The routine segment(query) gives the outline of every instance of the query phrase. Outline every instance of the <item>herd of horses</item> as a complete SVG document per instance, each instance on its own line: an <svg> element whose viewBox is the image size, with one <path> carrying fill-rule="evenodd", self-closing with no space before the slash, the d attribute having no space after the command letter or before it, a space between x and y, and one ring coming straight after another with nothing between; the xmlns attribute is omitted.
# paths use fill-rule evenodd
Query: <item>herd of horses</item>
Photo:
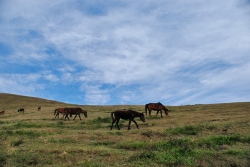
<svg viewBox="0 0 250 167"><path fill-rule="evenodd" d="M69 116L68 118L69 114L71 118L73 114L74 115L75 115L74 119L73 119L74 121L77 116L78 115L80 119L81 120L82 120L80 115L82 112L87 119L87 111L84 110L80 108L58 108L54 110L54 114L55 118L58 117L59 119L59 115L60 113L63 114L64 119L65 121L67 117L69 121Z"/></svg>
<svg viewBox="0 0 250 167"><path fill-rule="evenodd" d="M123 109L125 110L117 110L111 113L112 122L110 130L112 130L114 123L120 131L119 122L120 119L129 120L128 129L129 131L130 129L130 125L132 120L136 125L139 130L139 127L137 123L134 119L137 117L139 117L142 122L146 122L145 121L144 113L140 113L136 111L132 110L127 110ZM54 114L55 118L59 118L59 114L62 114L65 121L67 118L69 121L69 116L72 117L72 115L76 115L75 116L73 120L75 120L75 119L78 115L81 121L82 120L80 115L82 112L87 119L87 111L84 110L78 107L79 108L58 108L54 110ZM160 112L162 118L162 110L164 111L166 116L168 116L168 114L169 110L161 103L159 102L157 103L149 103L145 105L145 113L147 116L147 111L148 111L150 116L151 116L151 112L152 110L157 111L156 116ZM20 108L18 111L19 112L23 112L24 114L24 108ZM40 111L42 107L38 107L38 111ZM0 114L4 114L4 111L1 111Z"/></svg>

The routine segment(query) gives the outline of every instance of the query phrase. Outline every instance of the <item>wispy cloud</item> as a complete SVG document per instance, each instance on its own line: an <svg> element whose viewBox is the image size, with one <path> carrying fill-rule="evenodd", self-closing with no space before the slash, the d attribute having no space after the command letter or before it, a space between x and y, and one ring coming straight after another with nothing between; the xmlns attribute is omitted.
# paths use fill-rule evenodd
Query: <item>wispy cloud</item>
<svg viewBox="0 0 250 167"><path fill-rule="evenodd" d="M0 91L46 97L74 103L95 104L141 104L153 101L161 101L166 104L173 105L203 103L211 103L235 101L249 101L249 86L250 82L248 75L250 58L250 22L249 17L250 6L248 1L231 0L226 3L213 0L209 1L125 1L121 2L113 1L104 2L98 1L87 1L83 2L63 0L54 2L45 0L40 2L29 0L18 2L10 1L0 1L0 53L1 57L0 78ZM10 86L3 86L7 82ZM30 81L26 83L20 80ZM15 85L15 89L10 88Z"/></svg>

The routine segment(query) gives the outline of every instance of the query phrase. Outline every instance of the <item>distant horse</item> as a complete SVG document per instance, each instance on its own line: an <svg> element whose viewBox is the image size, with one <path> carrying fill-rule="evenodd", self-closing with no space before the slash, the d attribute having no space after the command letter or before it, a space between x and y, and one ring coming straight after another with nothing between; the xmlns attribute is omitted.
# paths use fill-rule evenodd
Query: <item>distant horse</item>
<svg viewBox="0 0 250 167"><path fill-rule="evenodd" d="M59 113L63 114L63 118L65 115L65 109L67 108L58 108L54 110L54 114L55 118L58 117L59 119Z"/></svg>
<svg viewBox="0 0 250 167"><path fill-rule="evenodd" d="M139 127L137 123L134 119L136 117L140 117L141 121L145 122L145 118L143 113L141 113L131 110L117 110L111 113L112 123L110 130L112 130L114 122L115 124L115 121L118 129L119 131L120 129L120 128L118 124L120 119L120 118L125 120L129 120L128 129L129 131L130 129L130 125L132 120L136 125L139 130Z"/></svg>
<svg viewBox="0 0 250 167"><path fill-rule="evenodd" d="M157 113L156 116L160 110L161 116L162 118L162 110L164 110L167 117L168 113L168 110L164 105L159 102L157 103L149 103L145 105L145 112L147 116L147 109L149 112L150 117L151 115L151 110L156 110L157 112Z"/></svg>
<svg viewBox="0 0 250 167"><path fill-rule="evenodd" d="M76 116L78 115L80 119L81 120L82 120L80 116L80 115L82 112L87 119L87 111L84 110L80 108L65 108L65 121L67 117L69 121L69 119L68 115L70 115L71 118L72 115L76 115L75 116L73 120L75 120Z"/></svg>
<svg viewBox="0 0 250 167"><path fill-rule="evenodd" d="M0 115L3 115L5 111L4 110L0 112Z"/></svg>
<svg viewBox="0 0 250 167"><path fill-rule="evenodd" d="M24 114L24 108L20 108L17 112L21 112L19 113L23 112Z"/></svg>
<svg viewBox="0 0 250 167"><path fill-rule="evenodd" d="M38 111L42 110L41 109L40 105L38 108Z"/></svg>

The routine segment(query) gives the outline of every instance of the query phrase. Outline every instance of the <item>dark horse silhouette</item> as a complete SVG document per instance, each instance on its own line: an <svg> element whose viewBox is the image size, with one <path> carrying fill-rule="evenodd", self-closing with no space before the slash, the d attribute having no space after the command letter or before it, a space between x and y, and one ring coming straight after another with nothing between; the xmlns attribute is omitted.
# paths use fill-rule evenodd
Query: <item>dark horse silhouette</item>
<svg viewBox="0 0 250 167"><path fill-rule="evenodd" d="M117 127L120 131L120 128L118 124L120 119L120 118L125 120L129 120L128 129L129 131L130 129L130 125L132 120L136 125L139 130L139 127L137 123L134 119L136 117L140 117L141 121L145 122L145 118L143 113L141 113L131 110L117 110L111 113L112 123L110 130L112 130L113 126L114 123L116 122Z"/></svg>
<svg viewBox="0 0 250 167"><path fill-rule="evenodd" d="M38 108L38 111L42 110L41 109L40 105Z"/></svg>
<svg viewBox="0 0 250 167"><path fill-rule="evenodd" d="M0 112L0 115L4 114L5 111L4 110Z"/></svg>
<svg viewBox="0 0 250 167"><path fill-rule="evenodd" d="M67 117L69 121L69 119L68 115L70 115L71 118L72 115L76 115L75 116L73 120L75 120L76 116L78 115L80 119L81 120L82 120L80 116L80 115L82 112L87 119L87 111L84 110L80 108L65 108L65 121Z"/></svg>
<svg viewBox="0 0 250 167"><path fill-rule="evenodd" d="M24 114L24 108L20 108L17 112L21 112L19 113L23 112Z"/></svg>
<svg viewBox="0 0 250 167"><path fill-rule="evenodd" d="M149 115L151 116L151 112L152 110L156 110L157 112L157 113L156 116L160 110L161 116L162 118L162 110L164 110L167 117L168 113L168 110L164 105L159 102L157 103L149 103L145 105L145 112L147 116L147 109L149 111Z"/></svg>

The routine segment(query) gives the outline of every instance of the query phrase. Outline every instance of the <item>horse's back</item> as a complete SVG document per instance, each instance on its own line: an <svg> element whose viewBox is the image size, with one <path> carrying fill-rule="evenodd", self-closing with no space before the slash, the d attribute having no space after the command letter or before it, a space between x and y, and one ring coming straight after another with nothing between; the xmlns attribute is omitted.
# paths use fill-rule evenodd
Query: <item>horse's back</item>
<svg viewBox="0 0 250 167"><path fill-rule="evenodd" d="M117 117L127 120L125 119L130 119L135 117L134 111L132 110L116 110L114 113L115 117Z"/></svg>
<svg viewBox="0 0 250 167"><path fill-rule="evenodd" d="M78 114L83 112L84 111L80 108L68 108L67 112L71 114Z"/></svg>

